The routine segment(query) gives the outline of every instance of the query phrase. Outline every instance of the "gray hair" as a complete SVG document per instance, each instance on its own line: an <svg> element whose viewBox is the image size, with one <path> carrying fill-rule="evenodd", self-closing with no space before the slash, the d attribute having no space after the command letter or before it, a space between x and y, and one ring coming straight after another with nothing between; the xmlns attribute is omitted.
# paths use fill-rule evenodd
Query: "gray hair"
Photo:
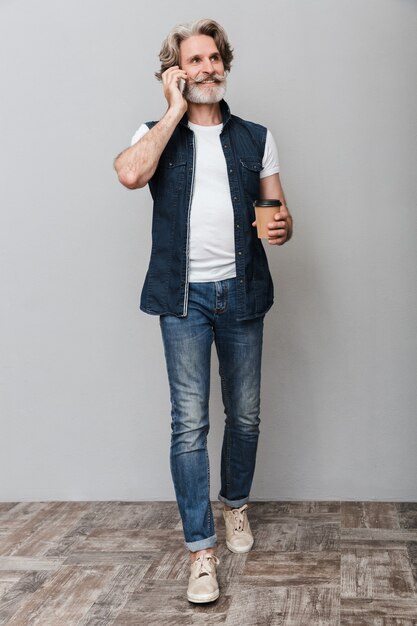
<svg viewBox="0 0 417 626"><path fill-rule="evenodd" d="M226 32L217 22L211 19L201 19L191 23L178 25L173 28L163 42L159 55L161 66L160 71L154 73L156 77L160 81L163 72L172 66L179 65L180 54L179 50L181 42L190 37L196 35L206 35L213 38L221 56L226 73L230 71L233 54L233 50L230 46Z"/></svg>

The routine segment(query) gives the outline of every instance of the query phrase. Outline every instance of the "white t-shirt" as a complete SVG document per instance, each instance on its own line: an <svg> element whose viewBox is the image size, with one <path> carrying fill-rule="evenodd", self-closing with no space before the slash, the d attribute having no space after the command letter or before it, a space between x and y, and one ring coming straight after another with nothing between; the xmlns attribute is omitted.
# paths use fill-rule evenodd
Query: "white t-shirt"
<svg viewBox="0 0 417 626"><path fill-rule="evenodd" d="M234 217L226 164L219 137L224 125L204 126L188 123L195 136L196 157L190 223L189 257L190 261L189 276L190 282L209 282L236 277L234 230ZM278 152L272 135L268 129L260 176L263 178L279 172ZM149 128L143 123L132 137L131 146L144 136Z"/></svg>

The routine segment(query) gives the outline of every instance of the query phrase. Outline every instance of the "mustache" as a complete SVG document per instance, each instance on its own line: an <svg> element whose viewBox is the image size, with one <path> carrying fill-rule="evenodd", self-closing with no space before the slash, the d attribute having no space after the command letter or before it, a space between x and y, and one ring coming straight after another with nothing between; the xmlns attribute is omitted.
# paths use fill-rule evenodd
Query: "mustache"
<svg viewBox="0 0 417 626"><path fill-rule="evenodd" d="M193 83L197 83L197 84L205 81L206 80L213 80L216 82L221 83L225 81L226 80L226 76L215 73L214 74L208 75L198 75L193 79L192 80Z"/></svg>

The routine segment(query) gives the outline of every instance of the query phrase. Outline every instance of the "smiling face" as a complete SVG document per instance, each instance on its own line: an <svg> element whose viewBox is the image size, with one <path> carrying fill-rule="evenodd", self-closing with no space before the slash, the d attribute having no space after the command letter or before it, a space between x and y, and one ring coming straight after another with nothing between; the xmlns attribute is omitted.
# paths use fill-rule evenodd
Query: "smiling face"
<svg viewBox="0 0 417 626"><path fill-rule="evenodd" d="M180 47L180 68L187 72L188 77L184 93L184 97L192 103L206 104L219 102L223 98L226 88L226 81L223 62L214 40L212 37L205 35L194 35L181 42Z"/></svg>

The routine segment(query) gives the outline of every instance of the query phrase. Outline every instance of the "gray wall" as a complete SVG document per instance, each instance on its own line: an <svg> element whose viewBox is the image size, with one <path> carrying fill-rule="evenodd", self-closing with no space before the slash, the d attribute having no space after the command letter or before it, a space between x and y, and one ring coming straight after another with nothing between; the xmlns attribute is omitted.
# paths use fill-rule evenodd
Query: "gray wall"
<svg viewBox="0 0 417 626"><path fill-rule="evenodd" d="M240 1L136 3L132 0L0 1L1 248L0 377L1 392L0 495L1 500L174 499L169 470L170 408L158 319L139 312L138 301L150 249L151 204L148 190L129 191L120 186L112 169L112 158L127 145L140 122L162 116L166 106L154 74L161 41L172 24L209 15L225 24L236 55L227 98L233 112L271 127L278 143L285 191L295 219L295 238L287 247L268 249L278 298L267 318L264 356L262 429L253 499L346 499L413 500L417 499L416 342L416 217L417 3L413 0L261 0L244 9ZM217 497L223 415L214 359L210 444L213 497Z"/></svg>

